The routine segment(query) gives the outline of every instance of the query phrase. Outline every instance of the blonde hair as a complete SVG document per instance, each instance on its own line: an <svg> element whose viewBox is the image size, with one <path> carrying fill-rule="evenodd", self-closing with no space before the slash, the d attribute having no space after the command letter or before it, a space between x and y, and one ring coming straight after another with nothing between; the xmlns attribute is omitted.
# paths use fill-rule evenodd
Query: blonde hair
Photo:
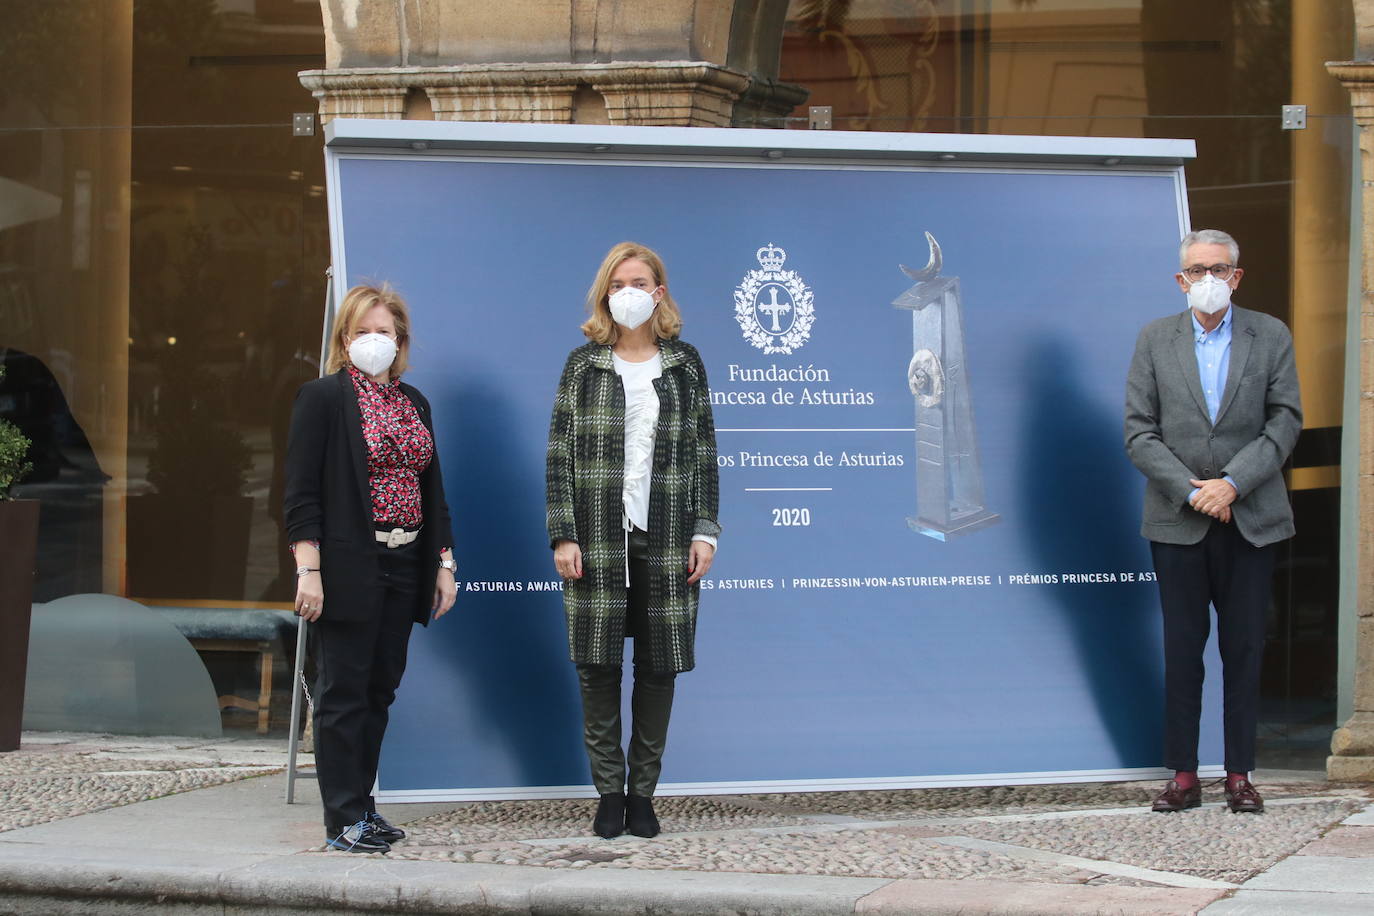
<svg viewBox="0 0 1374 916"><path fill-rule="evenodd" d="M410 339L410 318L408 308L399 293L384 283L379 286L359 285L348 290L334 316L334 328L330 339L325 371L332 373L350 364L348 349L355 330L368 311L378 304L385 306L393 317L396 333L397 354L390 368L390 378L399 378L408 367L408 355Z"/></svg>
<svg viewBox="0 0 1374 916"><path fill-rule="evenodd" d="M666 271L659 255L648 247L629 241L615 245L605 257L587 294L586 306L590 316L580 327L587 338L598 344L613 345L618 339L620 331L610 313L608 301L611 276L618 267L629 260L640 260L651 270L656 286L663 286L663 294L649 322L650 329L657 339L672 339L680 334L682 323L681 314L668 289Z"/></svg>

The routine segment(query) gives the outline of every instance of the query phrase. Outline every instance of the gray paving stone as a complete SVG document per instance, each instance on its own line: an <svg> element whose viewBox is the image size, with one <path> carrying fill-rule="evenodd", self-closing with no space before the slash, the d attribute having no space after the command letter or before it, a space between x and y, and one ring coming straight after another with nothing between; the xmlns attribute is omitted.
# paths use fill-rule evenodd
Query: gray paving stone
<svg viewBox="0 0 1374 916"><path fill-rule="evenodd" d="M1374 909L1374 901L1362 894L1251 890L1243 889L1230 898L1217 901L1201 911L1202 916L1368 916Z"/></svg>
<svg viewBox="0 0 1374 916"><path fill-rule="evenodd" d="M1245 884L1246 890L1270 890L1316 892L1339 891L1349 893L1374 895L1374 870L1368 860L1325 856L1293 856L1275 865ZM1371 896L1369 912L1374 912L1374 896Z"/></svg>
<svg viewBox="0 0 1374 916"><path fill-rule="evenodd" d="M1356 826L1374 826L1374 804L1371 804L1362 811L1352 815L1343 821L1344 824Z"/></svg>

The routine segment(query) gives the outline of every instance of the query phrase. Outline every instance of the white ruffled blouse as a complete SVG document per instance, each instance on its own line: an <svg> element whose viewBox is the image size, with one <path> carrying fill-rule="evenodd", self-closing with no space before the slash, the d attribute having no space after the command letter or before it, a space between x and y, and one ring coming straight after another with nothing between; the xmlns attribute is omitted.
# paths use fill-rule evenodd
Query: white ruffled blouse
<svg viewBox="0 0 1374 916"><path fill-rule="evenodd" d="M623 501L627 531L631 523L640 530L647 530L651 470L655 437L660 408L659 399L652 382L662 376L662 357L658 353L644 362L630 362L612 353L615 372L621 377L625 392L625 455Z"/></svg>
<svg viewBox="0 0 1374 916"><path fill-rule="evenodd" d="M626 398L624 483L623 490L624 526L627 533L634 527L647 532L652 462L660 405L653 382L662 376L662 357L657 353L648 360L641 362L627 361L612 352L614 369L622 380ZM714 548L718 545L718 538L698 533L692 540L708 543Z"/></svg>

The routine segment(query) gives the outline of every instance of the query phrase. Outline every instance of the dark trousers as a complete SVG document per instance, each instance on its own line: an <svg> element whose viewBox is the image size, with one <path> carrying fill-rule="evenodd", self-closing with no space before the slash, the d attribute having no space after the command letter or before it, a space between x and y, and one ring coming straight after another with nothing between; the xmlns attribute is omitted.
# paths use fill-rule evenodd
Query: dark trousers
<svg viewBox="0 0 1374 916"><path fill-rule="evenodd" d="M379 544L382 597L374 614L364 621L342 621L330 619L329 608L351 600L351 596L325 594L325 613L308 630L317 673L314 695L314 716L316 772L323 804L325 829L331 836L376 810L372 792L389 711L406 665L408 644L417 598L420 559L417 542L393 550Z"/></svg>
<svg viewBox="0 0 1374 916"><path fill-rule="evenodd" d="M653 797L660 775L675 688L675 673L653 672L648 666L649 565L645 557L647 549L647 533L637 530L630 534L626 634L634 640L633 661L633 690L631 700L631 738L629 743L627 787L627 757L622 745L621 696L623 673L621 665L578 665L578 674L584 714L584 740L597 794L628 793L643 797Z"/></svg>
<svg viewBox="0 0 1374 916"><path fill-rule="evenodd" d="M1209 635L1212 605L1216 609L1219 647L1223 670L1225 767L1228 772L1247 773L1254 769L1260 676L1277 546L1254 547L1244 540L1233 523L1214 522L1203 540L1190 546L1151 542L1163 613L1165 666L1165 714L1164 765L1170 769L1190 771L1198 768L1199 727L1204 676L1203 650Z"/></svg>

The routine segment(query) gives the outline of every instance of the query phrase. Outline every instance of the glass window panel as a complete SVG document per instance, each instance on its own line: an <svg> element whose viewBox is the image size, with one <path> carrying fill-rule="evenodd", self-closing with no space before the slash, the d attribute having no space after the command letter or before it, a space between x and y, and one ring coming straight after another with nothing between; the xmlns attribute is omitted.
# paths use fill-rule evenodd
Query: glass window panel
<svg viewBox="0 0 1374 916"><path fill-rule="evenodd" d="M835 128L1041 135L1193 138L1198 157L1186 166L1192 224L1228 228L1238 235L1248 273L1237 302L1284 319L1294 332L1307 424L1291 477L1299 535L1287 544L1275 585L1276 610L1267 651L1264 693L1269 753L1284 761L1323 755L1334 712L1338 489L1338 456L1344 365L1353 133L1348 96L1324 70L1323 61L1351 57L1353 27L1350 3L1294 3L1288 0L949 0L817 2L794 0L789 7L779 76L812 90L807 105L832 105ZM1294 101L1309 105L1307 131L1282 131L1279 107ZM1182 306L1161 277L1161 310ZM785 123L794 129L807 127L805 104Z"/></svg>

